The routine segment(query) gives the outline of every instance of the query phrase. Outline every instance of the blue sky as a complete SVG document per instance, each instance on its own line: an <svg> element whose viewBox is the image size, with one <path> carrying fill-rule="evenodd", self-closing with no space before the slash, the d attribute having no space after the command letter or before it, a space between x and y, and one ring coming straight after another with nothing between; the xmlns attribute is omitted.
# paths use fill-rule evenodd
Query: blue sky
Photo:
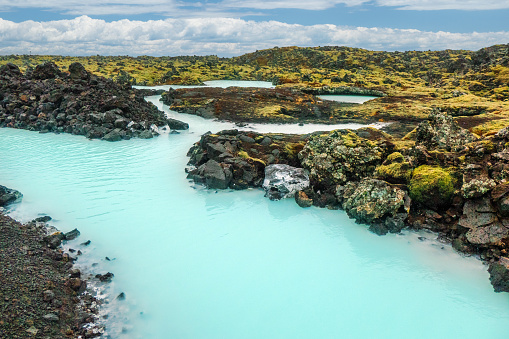
<svg viewBox="0 0 509 339"><path fill-rule="evenodd" d="M332 0L271 0L267 1L243 0L178 1L174 0L67 0L47 0L43 2L32 0L0 0L0 54L53 54L76 55L105 54L153 55L214 54L225 56L237 55L258 49L292 45L303 46L343 45L378 50L477 49L495 44L509 43L509 0Z"/></svg>

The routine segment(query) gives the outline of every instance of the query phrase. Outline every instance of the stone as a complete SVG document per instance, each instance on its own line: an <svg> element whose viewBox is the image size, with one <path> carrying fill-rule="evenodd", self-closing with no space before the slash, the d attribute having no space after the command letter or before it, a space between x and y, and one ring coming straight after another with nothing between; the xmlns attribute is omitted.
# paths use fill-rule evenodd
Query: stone
<svg viewBox="0 0 509 339"><path fill-rule="evenodd" d="M265 177L262 186L265 191L265 196L272 200L279 200L284 198L293 197L297 191L301 190L308 187L310 183L308 175L303 168L298 168L283 164L273 164L265 167Z"/></svg>
<svg viewBox="0 0 509 339"><path fill-rule="evenodd" d="M493 223L486 226L481 226L470 229L466 234L466 238L471 244L480 245L499 245L502 239L508 237L509 233L509 229L505 227L502 223L497 221Z"/></svg>
<svg viewBox="0 0 509 339"><path fill-rule="evenodd" d="M21 199L23 195L19 192L15 190L0 185L0 207L8 205L20 200Z"/></svg>
<svg viewBox="0 0 509 339"><path fill-rule="evenodd" d="M141 139L149 139L153 138L153 133L149 130L143 130L139 135L138 137Z"/></svg>
<svg viewBox="0 0 509 339"><path fill-rule="evenodd" d="M102 282L111 282L111 281L114 276L114 274L110 272L105 273L107 274L97 274L94 276Z"/></svg>
<svg viewBox="0 0 509 339"><path fill-rule="evenodd" d="M67 240L72 240L78 237L80 234L79 230L75 228L71 231L64 234L64 239Z"/></svg>
<svg viewBox="0 0 509 339"><path fill-rule="evenodd" d="M189 128L189 124L186 123L175 119L169 118L167 119L167 123L170 129L175 130L188 130Z"/></svg>
<svg viewBox="0 0 509 339"><path fill-rule="evenodd" d="M303 148L298 154L302 166L309 171L310 180L313 185L331 186L339 184L343 185L350 181L357 181L365 177L372 175L376 167L381 164L386 155L392 148L389 143L373 141L357 136L352 130L336 130L327 134L311 136Z"/></svg>
<svg viewBox="0 0 509 339"><path fill-rule="evenodd" d="M307 194L303 191L302 190L295 193L295 200L298 205L303 208L311 207L313 204L313 200L309 198Z"/></svg>
<svg viewBox="0 0 509 339"><path fill-rule="evenodd" d="M505 257L501 257L498 262L490 264L488 270L490 277L490 281L493 287L495 292L499 293L500 292L509 292L509 258Z"/></svg>
<svg viewBox="0 0 509 339"><path fill-rule="evenodd" d="M123 139L121 134L119 130L115 129L105 135L104 136L102 139L108 141L112 142L119 141Z"/></svg>
<svg viewBox="0 0 509 339"><path fill-rule="evenodd" d="M86 80L90 77L88 73L82 64L77 62L75 62L71 64L70 63L69 68L70 78L74 80Z"/></svg>
<svg viewBox="0 0 509 339"><path fill-rule="evenodd" d="M216 161L211 159L204 164L198 169L200 174L204 177L206 186L212 189L227 189L232 177L228 178L222 166Z"/></svg>
<svg viewBox="0 0 509 339"><path fill-rule="evenodd" d="M219 156L223 154L228 152L224 146L222 144L218 143L207 143L206 146L207 155L209 159L212 159L217 161L219 160Z"/></svg>
<svg viewBox="0 0 509 339"><path fill-rule="evenodd" d="M255 143L255 140L252 138L246 135L242 134L239 137L239 138L242 142L249 143Z"/></svg>
<svg viewBox="0 0 509 339"><path fill-rule="evenodd" d="M428 120L420 123L416 131L417 135L416 145L421 145L426 146L428 150L437 149L444 149L450 151L454 151L471 142L475 141L476 137L467 130L460 127L454 120L452 116L435 108L429 115Z"/></svg>
<svg viewBox="0 0 509 339"><path fill-rule="evenodd" d="M398 220L402 218L400 211L405 211L405 199L406 193L401 189L397 187L393 187L385 181L374 179L364 179L357 183L348 183L343 192L343 207L349 216L357 220L357 222L371 224L384 222L384 218L397 216L397 220L389 221L388 224L392 229L397 229L399 224Z"/></svg>
<svg viewBox="0 0 509 339"><path fill-rule="evenodd" d="M53 219L49 216L41 216L43 217L39 217L33 220L34 222L38 222L47 223L47 222L52 220Z"/></svg>
<svg viewBox="0 0 509 339"><path fill-rule="evenodd" d="M32 78L41 80L50 79L57 77L62 77L62 73L59 69L57 65L52 62L46 62L44 63L36 66L33 72L32 73Z"/></svg>
<svg viewBox="0 0 509 339"><path fill-rule="evenodd" d="M55 293L51 290L45 290L43 293L43 300L47 302L51 302L55 297Z"/></svg>
<svg viewBox="0 0 509 339"><path fill-rule="evenodd" d="M11 77L18 77L22 76L22 74L19 68L15 65L11 63L7 63L7 64L0 66L0 76Z"/></svg>
<svg viewBox="0 0 509 339"><path fill-rule="evenodd" d="M54 322L58 322L59 321L59 317L55 314L53 313L49 313L45 315L44 314L43 319L44 319L48 321Z"/></svg>
<svg viewBox="0 0 509 339"><path fill-rule="evenodd" d="M64 238L64 236L62 232L56 232L47 236L43 239L48 245L51 249L55 249L59 247L60 246L62 241Z"/></svg>

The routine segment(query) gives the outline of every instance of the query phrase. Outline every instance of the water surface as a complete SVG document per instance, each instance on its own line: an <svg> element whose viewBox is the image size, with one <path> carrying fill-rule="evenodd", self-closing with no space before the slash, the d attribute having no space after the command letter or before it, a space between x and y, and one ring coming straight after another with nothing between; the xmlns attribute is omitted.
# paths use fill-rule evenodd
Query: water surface
<svg viewBox="0 0 509 339"><path fill-rule="evenodd" d="M412 233L380 237L368 232L365 226L356 224L343 212L315 208L301 209L290 199L277 202L268 201L258 189L237 192L207 190L197 187L185 179L186 152L202 133L232 127L234 125L168 112L191 125L190 130L177 134L164 134L151 140L133 140L111 143L69 135L41 134L22 130L0 129L0 184L20 190L24 195L23 201L11 214L19 219L30 220L42 212L55 217L54 224L66 232L77 226L83 235L70 246L82 249L86 254L77 261L95 273L115 272L109 306L108 333L114 338L396 338L505 338L509 330L509 296L493 292L486 269L477 259L460 257L449 247L434 240L435 235ZM126 301L113 300L122 291L126 294ZM88 239L93 240L89 248L78 245Z"/></svg>

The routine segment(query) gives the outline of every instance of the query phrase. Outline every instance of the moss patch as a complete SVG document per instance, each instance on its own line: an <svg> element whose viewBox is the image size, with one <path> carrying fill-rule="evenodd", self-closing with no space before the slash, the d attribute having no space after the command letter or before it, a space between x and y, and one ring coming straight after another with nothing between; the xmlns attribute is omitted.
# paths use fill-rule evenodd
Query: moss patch
<svg viewBox="0 0 509 339"><path fill-rule="evenodd" d="M416 168L413 172L409 187L410 192L409 193L411 198L415 201L434 209L438 209L450 203L455 190L455 186L457 181L451 174L449 170L433 166L423 165Z"/></svg>

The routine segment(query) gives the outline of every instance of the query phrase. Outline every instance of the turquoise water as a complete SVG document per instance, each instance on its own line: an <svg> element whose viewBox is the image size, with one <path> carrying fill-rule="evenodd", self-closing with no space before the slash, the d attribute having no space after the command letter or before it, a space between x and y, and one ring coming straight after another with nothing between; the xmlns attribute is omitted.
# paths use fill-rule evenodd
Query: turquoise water
<svg viewBox="0 0 509 339"><path fill-rule="evenodd" d="M485 266L475 259L462 257L427 233L377 236L367 231L365 226L353 223L343 212L315 208L301 209L291 200L274 202L264 198L262 191L255 189L237 192L204 190L185 180L186 151L206 130L217 131L234 125L168 112L191 124L191 130L178 134L165 134L150 140L133 140L110 143L69 135L41 134L22 130L0 129L0 184L22 191L24 198L11 214L18 219L30 220L40 213L47 213L55 218L54 224L63 230L80 229L82 236L70 245L86 252L77 262L94 273L114 272L115 276L104 312L109 312L108 333L112 338L454 338L506 338L509 330L509 295L493 293ZM126 301L113 300L122 290L126 295ZM80 243L92 239L90 247L80 247Z"/></svg>
<svg viewBox="0 0 509 339"><path fill-rule="evenodd" d="M378 97L372 96L350 95L319 95L318 97L324 100L336 101L346 103L356 103L361 104L369 100L371 100L376 98Z"/></svg>

